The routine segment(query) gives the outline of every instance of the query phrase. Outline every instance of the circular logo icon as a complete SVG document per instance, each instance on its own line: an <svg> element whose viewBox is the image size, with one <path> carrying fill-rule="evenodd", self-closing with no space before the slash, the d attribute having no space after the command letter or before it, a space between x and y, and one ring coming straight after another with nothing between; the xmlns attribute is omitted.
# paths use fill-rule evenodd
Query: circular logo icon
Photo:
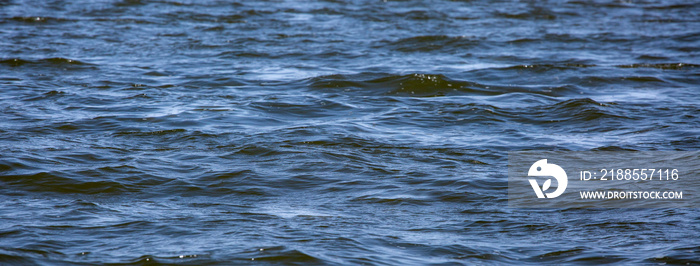
<svg viewBox="0 0 700 266"><path fill-rule="evenodd" d="M534 163L530 168L528 172L528 176L535 177L554 177L557 181L557 188L553 192L545 193L551 186L551 179L548 179L540 186L535 179L529 179L529 181L538 198L555 198L561 195L567 187L568 181L566 172L559 166L555 164L551 164L547 163L547 159L543 159Z"/></svg>

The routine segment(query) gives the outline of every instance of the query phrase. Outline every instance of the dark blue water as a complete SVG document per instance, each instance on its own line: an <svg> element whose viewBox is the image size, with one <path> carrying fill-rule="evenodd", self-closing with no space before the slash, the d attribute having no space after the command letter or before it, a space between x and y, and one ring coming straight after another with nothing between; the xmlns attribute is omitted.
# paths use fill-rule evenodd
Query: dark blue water
<svg viewBox="0 0 700 266"><path fill-rule="evenodd" d="M290 263L307 264L529 264L596 263L700 264L700 211L696 209L568 209L528 210L507 208L507 152L513 150L700 150L700 2L696 1L282 1L5 1L0 1L0 264L34 264L173 263L196 264Z"/></svg>

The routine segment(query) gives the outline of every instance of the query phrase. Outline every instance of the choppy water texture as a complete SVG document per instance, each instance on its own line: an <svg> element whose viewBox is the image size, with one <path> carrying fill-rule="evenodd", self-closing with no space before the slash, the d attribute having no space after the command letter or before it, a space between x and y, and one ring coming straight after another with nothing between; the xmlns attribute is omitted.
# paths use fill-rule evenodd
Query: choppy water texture
<svg viewBox="0 0 700 266"><path fill-rule="evenodd" d="M700 263L700 212L696 209L601 209L523 210L507 208L507 151L527 149L588 150L698 150L700 144L700 1L244 1L9 1L0 2L0 263L179 263L194 264L289 263L366 264L483 263Z"/></svg>

